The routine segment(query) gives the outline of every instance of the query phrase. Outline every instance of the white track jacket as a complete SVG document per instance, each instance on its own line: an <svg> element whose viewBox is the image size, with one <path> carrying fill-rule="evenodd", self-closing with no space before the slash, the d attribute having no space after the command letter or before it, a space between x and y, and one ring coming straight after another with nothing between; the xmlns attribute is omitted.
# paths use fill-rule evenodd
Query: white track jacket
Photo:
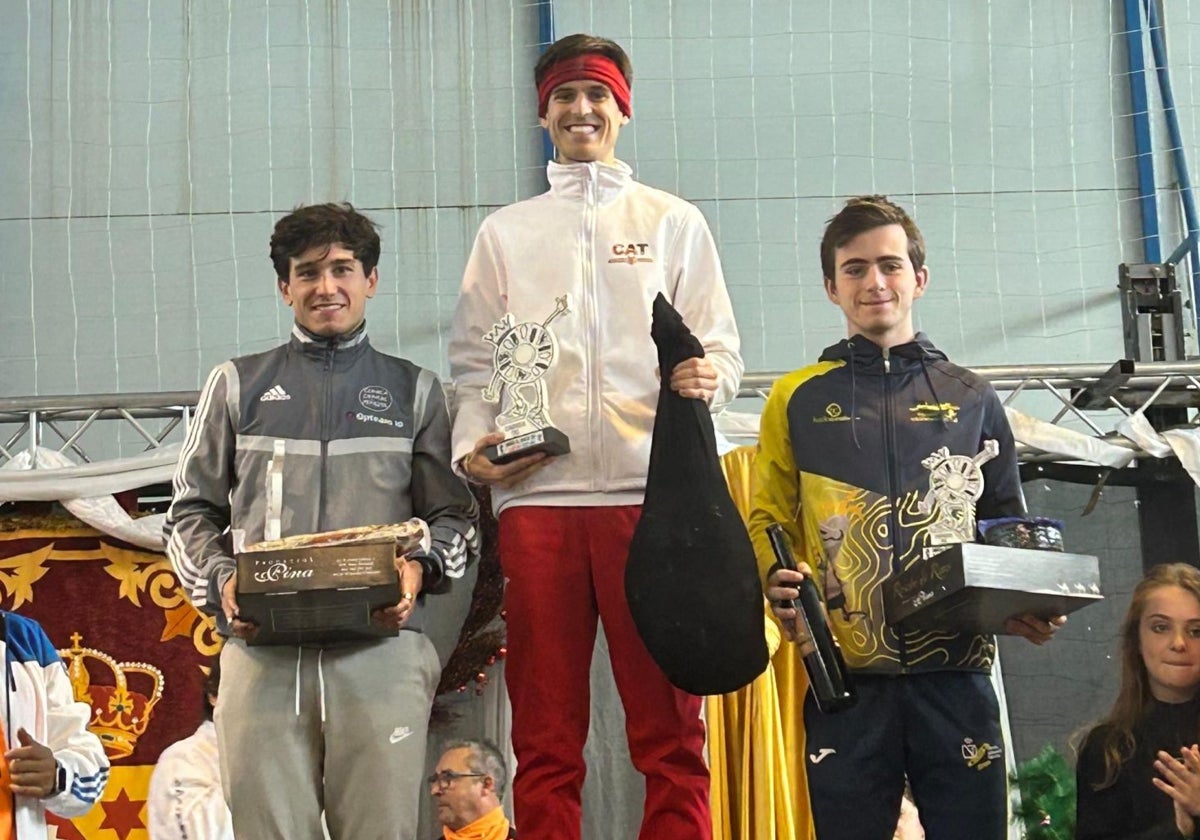
<svg viewBox="0 0 1200 840"><path fill-rule="evenodd" d="M7 737L6 750L19 746L17 731L24 727L33 739L52 750L56 763L66 770L66 783L63 789L44 799L21 796L14 797L15 837L19 840L43 840L46 836L45 811L50 811L61 817L77 817L88 812L101 797L109 775L109 763L99 738L86 728L93 712L86 703L76 701L68 674L57 651L38 622L13 613L0 611L0 642L5 662L4 731Z"/></svg>
<svg viewBox="0 0 1200 840"><path fill-rule="evenodd" d="M550 322L559 350L557 360L544 375L552 424L570 437L571 450L511 490L492 489L496 514L508 505L610 505L642 502L659 387L656 350L650 335L652 301L661 291L683 317L719 374L719 387L711 410L718 411L735 397L743 368L738 334L713 237L699 209L680 198L634 181L629 166L621 163L548 164L549 192L493 212L482 224L467 265L452 328L449 354L456 401L451 453L456 465L482 435L494 430L499 406L481 398L492 377L494 347L482 339L507 312L518 322L545 323L560 296L568 296L569 311Z"/></svg>

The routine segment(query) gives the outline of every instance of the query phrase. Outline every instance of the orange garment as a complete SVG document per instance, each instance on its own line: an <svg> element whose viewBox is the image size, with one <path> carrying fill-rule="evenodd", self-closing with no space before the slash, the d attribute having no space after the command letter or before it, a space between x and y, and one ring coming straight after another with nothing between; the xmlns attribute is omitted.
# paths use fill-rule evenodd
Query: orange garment
<svg viewBox="0 0 1200 840"><path fill-rule="evenodd" d="M12 780L10 767L4 750L0 750L0 840L12 840L13 836L14 822L13 815L14 799L11 789ZM2 721L0 724L0 745L8 746L7 735Z"/></svg>
<svg viewBox="0 0 1200 840"><path fill-rule="evenodd" d="M446 840L505 840L509 835L509 823L501 807L497 808L457 831L453 830L448 827L443 827L443 835Z"/></svg>

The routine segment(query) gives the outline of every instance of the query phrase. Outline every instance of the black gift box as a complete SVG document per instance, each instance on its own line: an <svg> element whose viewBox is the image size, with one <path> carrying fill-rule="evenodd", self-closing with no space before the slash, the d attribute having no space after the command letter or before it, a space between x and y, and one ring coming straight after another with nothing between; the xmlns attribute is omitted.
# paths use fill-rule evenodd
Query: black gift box
<svg viewBox="0 0 1200 840"><path fill-rule="evenodd" d="M256 622L260 628L248 645L313 644L394 636L399 632L371 621L372 610L397 604L401 596L395 561L397 542L393 536L330 545L268 550L249 550L237 555L237 597L240 617Z"/></svg>
<svg viewBox="0 0 1200 840"><path fill-rule="evenodd" d="M1027 612L1046 619L1075 611L1101 599L1098 560L1095 556L967 543L948 545L939 552L914 562L909 568L884 582L885 611L889 625L903 624L903 629L946 629L986 634L1003 634L1006 619Z"/></svg>

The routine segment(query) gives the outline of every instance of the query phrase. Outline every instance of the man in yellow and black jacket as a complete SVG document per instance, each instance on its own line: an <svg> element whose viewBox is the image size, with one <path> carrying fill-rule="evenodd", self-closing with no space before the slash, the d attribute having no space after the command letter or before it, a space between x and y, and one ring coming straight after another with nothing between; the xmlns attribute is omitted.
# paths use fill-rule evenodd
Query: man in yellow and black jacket
<svg viewBox="0 0 1200 840"><path fill-rule="evenodd" d="M888 840L894 832L907 777L929 838L1003 838L1007 832L1006 778L997 701L988 676L995 654L995 637L944 631L897 631L884 622L883 582L919 559L939 510L921 504L929 486L929 470L920 462L943 446L953 455L974 457L989 439L999 443L999 456L983 463L984 489L976 507L979 519L1021 514L1024 509L1013 438L998 397L987 381L953 363L913 326L912 307L929 283L921 232L903 210L880 195L852 198L828 225L820 248L827 295L845 313L848 337L823 351L818 363L790 373L776 382L764 409L755 469L756 487L750 527L769 599L790 637L794 611L776 605L796 596L801 573L815 575L834 632L857 683L858 701L849 711L822 715L810 696L804 706L806 744L788 746L808 753L807 778L817 836L822 840ZM778 568L764 531L773 521L784 524L803 564L799 573ZM1061 622L1020 615L1005 629L1039 644L1049 639Z"/></svg>

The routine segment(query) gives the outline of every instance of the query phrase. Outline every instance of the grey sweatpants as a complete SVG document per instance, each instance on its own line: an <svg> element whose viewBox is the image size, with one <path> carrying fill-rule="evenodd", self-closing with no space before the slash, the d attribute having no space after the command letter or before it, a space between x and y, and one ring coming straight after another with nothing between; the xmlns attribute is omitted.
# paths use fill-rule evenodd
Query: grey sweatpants
<svg viewBox="0 0 1200 840"><path fill-rule="evenodd" d="M415 840L424 769L428 719L441 668L432 643L420 632L402 631L394 638L330 648L248 647L237 638L228 639L221 654L222 675L215 715L225 796L231 808L235 837L259 840L320 840L323 809L332 840Z"/></svg>

